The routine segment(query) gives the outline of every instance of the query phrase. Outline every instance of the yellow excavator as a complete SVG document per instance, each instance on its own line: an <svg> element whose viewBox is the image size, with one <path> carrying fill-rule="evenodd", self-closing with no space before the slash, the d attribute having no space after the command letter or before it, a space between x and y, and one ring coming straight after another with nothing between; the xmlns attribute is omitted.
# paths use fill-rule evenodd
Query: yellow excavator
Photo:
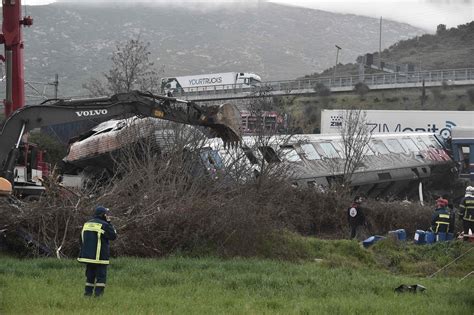
<svg viewBox="0 0 474 315"><path fill-rule="evenodd" d="M32 129L51 125L89 120L99 117L102 121L123 115L146 117L152 117L184 124L206 127L212 136L221 138L225 144L231 145L240 142L240 113L234 105L226 104L215 106L201 106L193 102L170 97L155 95L138 91L116 94L110 97L69 100L54 100L46 101L39 105L26 106L13 113L4 123L0 135L0 195L6 196L13 193L23 196L40 195L44 189L39 179L45 170L41 152L34 146L26 145L22 140L24 135Z"/></svg>

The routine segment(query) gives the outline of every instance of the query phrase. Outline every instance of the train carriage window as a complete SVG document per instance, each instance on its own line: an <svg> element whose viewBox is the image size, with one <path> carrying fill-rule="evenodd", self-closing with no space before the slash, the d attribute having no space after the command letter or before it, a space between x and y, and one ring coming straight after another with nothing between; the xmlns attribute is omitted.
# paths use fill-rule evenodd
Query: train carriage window
<svg viewBox="0 0 474 315"><path fill-rule="evenodd" d="M251 164L258 164L258 159L254 153L255 152L248 147L249 146L245 146L244 145L243 150L246 156L249 160Z"/></svg>
<svg viewBox="0 0 474 315"><path fill-rule="evenodd" d="M458 147L460 160L460 173L462 174L469 175L470 173L470 157L469 159L470 153L470 149L469 145L462 145Z"/></svg>
<svg viewBox="0 0 474 315"><path fill-rule="evenodd" d="M405 153L405 151L404 149L398 141L397 139L387 139L387 146L390 152L395 153Z"/></svg>
<svg viewBox="0 0 474 315"><path fill-rule="evenodd" d="M408 138L402 138L401 140L403 144L410 152L419 152L420 150L416 144L412 139Z"/></svg>
<svg viewBox="0 0 474 315"><path fill-rule="evenodd" d="M390 153L386 146L385 145L381 140L372 140L371 142L371 146L375 152L376 152L380 154L388 154Z"/></svg>
<svg viewBox="0 0 474 315"><path fill-rule="evenodd" d="M431 136L427 139L425 139L428 145L428 147L432 148L441 149L442 147L436 139L433 139L435 138Z"/></svg>
<svg viewBox="0 0 474 315"><path fill-rule="evenodd" d="M301 147L304 153L304 157L309 160L317 160L321 159L321 157L317 152L313 145L309 143L305 144L302 144Z"/></svg>
<svg viewBox="0 0 474 315"><path fill-rule="evenodd" d="M263 156L265 160L269 163L274 163L281 162L281 161L278 156L274 150L274 149L269 146L260 146L259 149Z"/></svg>
<svg viewBox="0 0 474 315"><path fill-rule="evenodd" d="M364 148L364 155L368 155L371 156L375 154L373 150L371 149L369 145L366 145Z"/></svg>
<svg viewBox="0 0 474 315"><path fill-rule="evenodd" d="M219 168L223 168L223 162L219 153L217 150L211 150L209 153L209 160L210 162L213 161L213 165L214 165Z"/></svg>
<svg viewBox="0 0 474 315"><path fill-rule="evenodd" d="M340 157L341 155L341 157L345 155L345 149L343 143L342 143L338 141L334 141L336 142L332 142L333 146L336 148L336 152L337 150Z"/></svg>
<svg viewBox="0 0 474 315"><path fill-rule="evenodd" d="M301 161L301 159L297 152L295 150L293 146L281 146L282 150L281 156L286 160L290 162L297 162Z"/></svg>
<svg viewBox="0 0 474 315"><path fill-rule="evenodd" d="M201 159L205 165L208 169L219 169L223 167L223 163L221 158L219 154L216 150L211 150L206 148L203 152L200 153Z"/></svg>
<svg viewBox="0 0 474 315"><path fill-rule="evenodd" d="M440 144L436 140L429 136L427 137L425 137L421 138L425 144L428 148L437 149L441 149L441 148Z"/></svg>
<svg viewBox="0 0 474 315"><path fill-rule="evenodd" d="M323 142L321 143L315 144L320 147L324 153L324 157L331 158L339 158L340 156L336 149L335 148L331 143L327 142Z"/></svg>
<svg viewBox="0 0 474 315"><path fill-rule="evenodd" d="M424 142L421 137L417 137L416 140L416 144L423 150L429 149L428 148L428 147Z"/></svg>

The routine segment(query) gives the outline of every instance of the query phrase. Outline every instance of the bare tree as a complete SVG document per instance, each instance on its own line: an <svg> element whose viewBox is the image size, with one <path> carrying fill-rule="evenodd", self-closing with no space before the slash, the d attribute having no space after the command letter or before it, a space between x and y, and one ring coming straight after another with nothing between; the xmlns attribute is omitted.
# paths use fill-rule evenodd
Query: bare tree
<svg viewBox="0 0 474 315"><path fill-rule="evenodd" d="M252 100L248 107L251 116L254 120L254 127L252 131L253 137L252 142L247 147L243 147L246 157L252 164L258 191L269 182L278 182L291 178L291 168L286 161L287 155L291 149L288 143L292 135L277 135L277 126L267 122L266 119L267 113L274 110L278 107L274 99L265 92L261 92L260 95ZM295 99L287 100L292 103Z"/></svg>
<svg viewBox="0 0 474 315"><path fill-rule="evenodd" d="M340 133L342 139L344 159L342 171L343 171L343 184L346 188L351 182L351 180L357 168L360 167L365 154L368 149L368 145L371 139L371 134L368 127L365 110L357 109L349 109L343 111L343 121Z"/></svg>
<svg viewBox="0 0 474 315"><path fill-rule="evenodd" d="M149 91L156 94L160 89L159 78L159 74L163 72L163 66L159 71L154 67L154 63L150 61L149 42L145 43L139 37L136 39L131 39L124 43L117 43L116 48L111 58L112 66L110 70L103 74L106 80L92 79L82 85L87 90L94 96L120 93L123 92L129 92L133 90Z"/></svg>

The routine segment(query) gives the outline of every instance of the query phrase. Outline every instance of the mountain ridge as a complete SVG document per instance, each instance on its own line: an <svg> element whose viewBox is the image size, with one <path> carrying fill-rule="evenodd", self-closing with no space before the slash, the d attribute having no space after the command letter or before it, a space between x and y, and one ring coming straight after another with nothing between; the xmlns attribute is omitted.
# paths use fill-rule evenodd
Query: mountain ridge
<svg viewBox="0 0 474 315"><path fill-rule="evenodd" d="M378 47L379 19L347 14L341 14L264 2L259 2L253 5L220 6L210 10L185 9L179 6L114 5L61 3L28 7L28 14L34 18L33 27L24 30L25 50L25 80L30 81L52 81L55 73L59 74L61 95L70 96L84 95L85 91L81 89L82 83L93 77L98 77L110 68L110 58L117 42L140 36L143 41L150 42L151 57L157 67L164 69L162 76L189 75L203 73L238 71L259 73L264 81L290 79L328 68L335 60L335 44L342 46L339 57L339 62L351 62L359 55ZM424 30L401 23L385 21L382 42L383 49L400 40L423 34Z"/></svg>

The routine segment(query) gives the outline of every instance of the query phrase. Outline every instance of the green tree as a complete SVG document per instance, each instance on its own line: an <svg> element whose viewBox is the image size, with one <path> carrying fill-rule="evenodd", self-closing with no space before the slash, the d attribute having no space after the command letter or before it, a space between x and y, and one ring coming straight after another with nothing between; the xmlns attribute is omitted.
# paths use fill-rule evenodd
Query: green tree
<svg viewBox="0 0 474 315"><path fill-rule="evenodd" d="M446 32L447 29L445 24L439 24L437 27L437 29L436 34L439 35L445 32Z"/></svg>
<svg viewBox="0 0 474 315"><path fill-rule="evenodd" d="M469 100L473 105L474 103L474 88L468 88L466 92L469 98Z"/></svg>
<svg viewBox="0 0 474 315"><path fill-rule="evenodd" d="M359 82L356 84L355 85L353 90L359 95L362 100L366 94L370 91L369 87L364 83L363 82Z"/></svg>
<svg viewBox="0 0 474 315"><path fill-rule="evenodd" d="M331 90L326 86L322 83L319 82L315 85L314 89L317 95L323 97L327 97L331 95Z"/></svg>

